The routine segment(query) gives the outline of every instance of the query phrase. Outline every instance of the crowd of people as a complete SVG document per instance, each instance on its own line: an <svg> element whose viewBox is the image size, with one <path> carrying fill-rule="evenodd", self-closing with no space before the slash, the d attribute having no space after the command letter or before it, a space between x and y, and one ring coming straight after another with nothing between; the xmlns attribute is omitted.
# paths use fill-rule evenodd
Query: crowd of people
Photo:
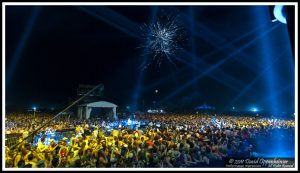
<svg viewBox="0 0 300 173"><path fill-rule="evenodd" d="M55 115L42 113L42 114L38 113L34 114L25 114L13 113L11 114L6 115L5 120L5 128L6 126L5 133L7 134L22 133L26 132L27 133L34 131L37 128L43 123L50 120ZM50 127L54 130L70 129L75 128L75 124L80 121L79 119L75 119L71 118L70 117L69 115L65 115L63 116L58 117L60 118L55 119L45 127L41 129L41 131L45 131Z"/></svg>
<svg viewBox="0 0 300 173"><path fill-rule="evenodd" d="M119 122L121 120L110 121L99 119L80 120L69 116L63 116L53 121L36 133L37 134L48 129L56 130L65 129L74 129L71 138L64 137L58 141L51 139L49 145L45 145L46 137L42 135L37 145L32 145L32 141L22 140L44 122L51 119L53 115L42 114L32 115L8 114L5 119L5 134L19 133L23 134L18 142L21 143L13 148L6 145L5 152L5 164L7 168L77 168L81 167L88 168L153 168L157 167L162 168L185 167L224 167L224 158L229 157L252 157L255 152L257 138L265 137L274 135L272 132L278 128L294 133L295 120L274 119L270 118L246 116L192 115L163 114L155 115L145 115L140 117L136 122L144 124L137 126L110 126ZM292 134L289 138L293 139Z"/></svg>

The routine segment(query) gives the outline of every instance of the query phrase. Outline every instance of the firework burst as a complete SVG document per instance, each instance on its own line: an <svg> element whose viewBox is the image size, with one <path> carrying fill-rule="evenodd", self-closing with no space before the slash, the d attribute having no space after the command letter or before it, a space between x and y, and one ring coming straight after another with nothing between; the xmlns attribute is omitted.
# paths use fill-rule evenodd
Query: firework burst
<svg viewBox="0 0 300 173"><path fill-rule="evenodd" d="M153 63L156 63L159 67L164 59L165 59L169 62L175 65L174 61L176 54L180 51L185 40L186 40L185 31L179 19L179 15L175 16L163 16L156 20L158 21L149 24L145 24L142 26L143 36L144 41L141 48L144 48L144 56L147 56L147 61L142 64L142 68L146 68Z"/></svg>

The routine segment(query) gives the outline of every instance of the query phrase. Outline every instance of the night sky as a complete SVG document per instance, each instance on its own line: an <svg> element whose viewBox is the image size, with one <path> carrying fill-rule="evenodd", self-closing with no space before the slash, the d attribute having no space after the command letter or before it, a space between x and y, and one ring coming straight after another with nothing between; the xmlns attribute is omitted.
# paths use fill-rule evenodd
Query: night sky
<svg viewBox="0 0 300 173"><path fill-rule="evenodd" d="M142 78L137 103L138 108L142 108L143 103L147 108L153 106L153 100L157 101L161 105L166 105L171 109L190 109L205 103L222 110L229 109L233 106L243 111L254 105L261 110L270 110L276 104L280 111L294 111L294 79L293 56L288 33L287 25L277 22L272 23L268 6L167 6L73 6L6 6L6 102L6 106L15 109L27 109L33 106L49 108L66 104L69 100L75 100L78 86L80 84L96 85L100 83L104 84L104 94L102 100L110 101L122 107L132 104L138 81ZM156 16L175 13L180 15L180 19L186 33L187 42L183 44L183 50L176 55L185 62L174 59L175 66L164 59L160 67L152 65L144 71L140 69L143 59L143 49L138 47L143 43L141 25L149 23L153 16L153 9L157 9ZM221 62L228 57L230 58L209 72L204 71ZM251 85L239 98L235 99L250 83ZM268 30L272 30L259 38L257 37ZM191 81L201 75L204 75L199 80ZM197 64L198 60L207 64Z"/></svg>

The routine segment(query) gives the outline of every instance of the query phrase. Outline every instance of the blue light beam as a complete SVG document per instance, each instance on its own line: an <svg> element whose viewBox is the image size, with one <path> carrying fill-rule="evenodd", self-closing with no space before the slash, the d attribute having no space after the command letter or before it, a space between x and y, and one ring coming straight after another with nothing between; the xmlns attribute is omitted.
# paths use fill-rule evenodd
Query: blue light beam
<svg viewBox="0 0 300 173"><path fill-rule="evenodd" d="M251 89L252 86L264 75L265 75L266 72L271 69L272 66L287 52L290 48L289 47L287 48L278 56L277 57L272 63L273 64L271 64L265 68L261 74L260 74L247 85L243 90L239 92L239 95L234 98L231 103L227 104L230 105L231 105L238 101L249 89Z"/></svg>
<svg viewBox="0 0 300 173"><path fill-rule="evenodd" d="M35 6L37 7L33 7L31 15L28 20L25 28L17 46L12 57L12 60L10 65L9 66L6 79L6 85L8 85L9 86L12 79L18 63L22 55L27 43L33 27L35 23L40 12L41 8L40 6Z"/></svg>
<svg viewBox="0 0 300 173"><path fill-rule="evenodd" d="M165 98L161 100L161 102L165 101L173 97L184 90L186 88L192 84L196 81L199 80L211 72L219 67L223 64L228 60L233 57L244 49L246 48L257 41L262 38L269 33L275 29L280 25L276 24L268 30L263 32L255 38L246 44L244 45L239 49L234 52L233 52L228 56L217 63L209 68L201 74L197 76L197 77L186 83L176 90L169 95L165 97Z"/></svg>
<svg viewBox="0 0 300 173"><path fill-rule="evenodd" d="M138 73L138 77L137 82L135 87L134 92L132 96L132 103L131 103L133 110L137 110L138 108L138 101L140 97L142 85L142 82L144 78L144 75L145 71L143 70ZM152 22L156 21L158 8L159 7L155 6L152 8L152 12L151 16L152 16L151 20ZM142 58L142 64L146 64L148 56L146 55L145 54ZM146 51L144 48L144 52Z"/></svg>

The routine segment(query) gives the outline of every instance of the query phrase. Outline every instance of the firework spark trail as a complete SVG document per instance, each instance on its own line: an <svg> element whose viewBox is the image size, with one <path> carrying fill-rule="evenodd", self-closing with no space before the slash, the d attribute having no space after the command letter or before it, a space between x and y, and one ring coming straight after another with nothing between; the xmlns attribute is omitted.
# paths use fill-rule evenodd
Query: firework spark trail
<svg viewBox="0 0 300 173"><path fill-rule="evenodd" d="M145 48L144 56L153 57L148 61L143 63L142 65L144 69L148 67L151 63L156 62L156 65L160 66L164 58L166 59L175 66L174 60L173 62L174 57L178 51L182 49L181 45L183 41L187 38L185 36L185 32L178 18L180 16L176 15L177 16L166 16L166 19L158 19L157 22L153 22L148 25L146 24L143 25L142 29L145 34L143 36L144 42L141 48Z"/></svg>

